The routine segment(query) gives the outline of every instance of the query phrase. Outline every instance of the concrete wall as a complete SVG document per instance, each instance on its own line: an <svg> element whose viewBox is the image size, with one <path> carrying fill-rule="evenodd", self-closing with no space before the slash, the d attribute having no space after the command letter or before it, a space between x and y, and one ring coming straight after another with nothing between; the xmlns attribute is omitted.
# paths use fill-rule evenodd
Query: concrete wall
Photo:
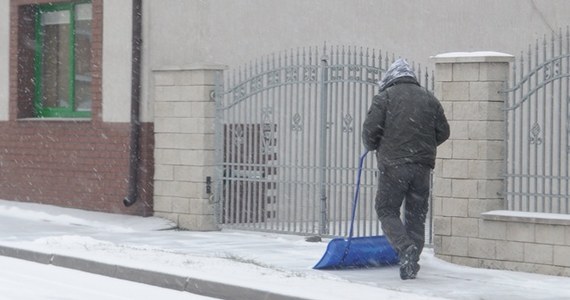
<svg viewBox="0 0 570 300"><path fill-rule="evenodd" d="M503 188L502 169L504 165L504 128L503 97L498 92L509 75L509 66L512 56L495 53L474 53L467 55L439 55L434 58L436 65L436 95L444 106L452 131L450 139L438 149L435 173L433 210L434 214L435 252L438 257L454 263L476 267L492 268L570 276L570 218L566 215L544 214L502 211L506 206L502 194Z"/></svg>

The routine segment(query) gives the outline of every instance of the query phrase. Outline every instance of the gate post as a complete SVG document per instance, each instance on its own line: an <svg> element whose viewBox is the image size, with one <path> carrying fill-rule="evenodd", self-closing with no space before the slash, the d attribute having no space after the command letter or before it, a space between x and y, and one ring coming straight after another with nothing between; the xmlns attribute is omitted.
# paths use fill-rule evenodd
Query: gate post
<svg viewBox="0 0 570 300"><path fill-rule="evenodd" d="M463 265L476 266L484 259L497 260L497 245L496 240L502 232L502 228L496 228L481 219L481 213L493 210L499 210L505 207L503 195L504 142L505 128L503 95L498 94L509 75L509 62L513 61L513 56L500 53L478 52L480 53L455 53L443 54L432 57L436 67L436 96L440 99L451 127L451 137L438 150L435 174L433 210L434 214L435 254L442 259Z"/></svg>
<svg viewBox="0 0 570 300"><path fill-rule="evenodd" d="M181 228L192 230L218 230L211 184L215 167L215 121L216 109L213 97L214 83L214 76L217 71L225 69L223 66L212 65L208 66L162 68L153 71L153 90L155 105L155 146L154 207L155 215L172 220Z"/></svg>
<svg viewBox="0 0 570 300"><path fill-rule="evenodd" d="M327 126L327 97L328 65L326 53L326 46L325 46L321 60L321 71L320 110L320 151L319 155L320 159L319 166L320 198L320 207L321 211L319 231L319 235L323 235L328 234L328 230L329 226L328 221L328 216L326 180L326 164L327 160L326 156L327 152L326 146Z"/></svg>

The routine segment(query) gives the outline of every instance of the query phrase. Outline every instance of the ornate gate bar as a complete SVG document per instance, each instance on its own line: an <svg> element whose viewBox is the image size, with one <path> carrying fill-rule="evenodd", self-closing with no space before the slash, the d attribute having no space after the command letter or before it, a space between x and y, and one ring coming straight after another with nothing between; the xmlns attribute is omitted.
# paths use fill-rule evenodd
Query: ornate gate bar
<svg viewBox="0 0 570 300"><path fill-rule="evenodd" d="M328 47L302 48L264 57L236 70L218 74L215 92L217 110L216 139L217 143L216 162L216 196L218 221L223 227L287 233L328 236L347 236L358 161L363 148L360 141L361 127L373 97L377 92L377 83L383 72L395 58L376 50L342 46ZM374 156L370 154L363 172L359 205L356 217L355 235L362 236L381 234L374 207L377 168ZM423 85L434 85L433 77L416 66L417 74ZM427 241L432 241L429 229Z"/></svg>
<svg viewBox="0 0 570 300"><path fill-rule="evenodd" d="M529 45L526 57L522 51L519 61L513 64L512 76L512 86L503 91L506 95L505 106L506 140L505 193L508 210L569 214L570 210L569 172L570 138L570 34L568 27L564 35L560 29L558 34L553 33L549 42L545 36L541 44L537 39L534 49Z"/></svg>

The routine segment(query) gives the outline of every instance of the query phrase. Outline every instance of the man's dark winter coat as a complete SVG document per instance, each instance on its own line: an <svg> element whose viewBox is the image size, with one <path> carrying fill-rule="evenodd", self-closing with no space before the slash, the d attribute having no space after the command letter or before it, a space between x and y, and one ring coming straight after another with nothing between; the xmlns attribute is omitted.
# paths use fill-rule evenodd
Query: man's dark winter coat
<svg viewBox="0 0 570 300"><path fill-rule="evenodd" d="M415 78L401 72L401 76L395 75L382 85L379 94L375 96L367 117L363 125L362 138L365 147L370 151L377 150L377 156L379 165L391 166L410 163L426 165L433 169L435 164L436 147L448 139L450 132L449 126L440 102L429 92L420 86Z"/></svg>

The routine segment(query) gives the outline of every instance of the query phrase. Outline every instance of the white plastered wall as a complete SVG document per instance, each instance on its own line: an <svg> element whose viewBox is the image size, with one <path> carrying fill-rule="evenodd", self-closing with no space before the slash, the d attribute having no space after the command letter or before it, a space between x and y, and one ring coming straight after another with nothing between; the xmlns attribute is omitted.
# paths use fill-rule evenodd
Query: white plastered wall
<svg viewBox="0 0 570 300"><path fill-rule="evenodd" d="M131 65L132 17L132 1L104 1L103 6L103 52L102 75L102 84L103 88L102 95L103 100L102 110L104 122L130 122L131 86Z"/></svg>
<svg viewBox="0 0 570 300"><path fill-rule="evenodd" d="M143 39L141 55L142 62L141 69L141 83L142 87L141 91L140 116L140 122L154 122L154 101L151 96L154 92L154 87L152 79L152 69L149 63L149 59L151 55L151 47L149 46L150 36L150 29L152 26L152 20L150 11L151 7L149 1L143 1L142 4L143 21L142 22L142 39Z"/></svg>
<svg viewBox="0 0 570 300"><path fill-rule="evenodd" d="M545 35L560 28L565 31L570 22L565 12L570 11L570 0L535 0L531 1L509 0L446 0L430 1L418 0L400 1L378 0L242 0L238 1L218 0L168 0L168 6L162 1L144 0L143 85L141 115L142 120L153 120L153 86L150 74L153 69L213 64L227 65L234 69L262 56L307 46L322 48L325 41L329 45L351 45L377 49L407 58L432 70L434 66L429 57L444 52L489 50L517 54Z"/></svg>
<svg viewBox="0 0 570 300"><path fill-rule="evenodd" d="M570 25L567 13L570 9L570 0L535 0L531 1L509 0L441 0L435 1L415 0L401 1L379 0L243 0L237 1L215 0L168 0L168 6L162 1L146 0L152 24L147 41L152 48L149 63L153 67L207 63L223 64L235 67L265 55L293 48L309 46L322 46L325 41L330 45L351 45L381 49L426 65L433 66L430 56L445 52L489 50L517 54L543 35Z"/></svg>
<svg viewBox="0 0 570 300"><path fill-rule="evenodd" d="M0 0L0 121L5 121L9 119L9 47L10 45L9 40L10 6L9 0Z"/></svg>

